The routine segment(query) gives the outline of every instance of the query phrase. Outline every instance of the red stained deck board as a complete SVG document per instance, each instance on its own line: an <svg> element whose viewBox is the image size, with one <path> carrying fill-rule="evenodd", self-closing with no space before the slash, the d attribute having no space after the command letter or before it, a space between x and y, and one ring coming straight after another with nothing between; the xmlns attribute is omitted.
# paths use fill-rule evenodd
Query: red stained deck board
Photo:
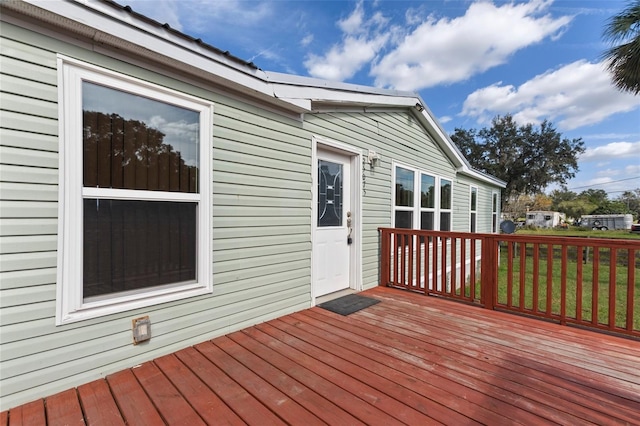
<svg viewBox="0 0 640 426"><path fill-rule="evenodd" d="M324 346L335 354L348 359L352 359L377 377L383 377L395 383L399 383L415 393L421 394L426 398L430 414L434 415L434 410L445 406L449 412L445 412L437 420L447 423L447 417L464 415L490 425L501 420L505 410L509 411L512 419L527 417L530 422L538 419L525 411L513 407L474 388L466 377L463 384L445 377L438 376L431 371L426 372L399 359L409 354L403 354L392 347L381 348L380 352L366 346L369 339L375 339L375 334L361 339L364 345L347 341L341 337L340 327L326 327L321 321L308 317L295 315L291 318L300 319L297 328L311 335L325 340ZM355 340L359 339L357 335L352 335ZM463 422L462 418L453 421ZM385 350L393 355L384 354ZM434 364L433 371L438 369Z"/></svg>
<svg viewBox="0 0 640 426"><path fill-rule="evenodd" d="M245 424L239 416L234 412L208 387L186 366L173 354L156 359L154 362L162 371L183 396L206 423L211 424L241 425Z"/></svg>
<svg viewBox="0 0 640 426"><path fill-rule="evenodd" d="M262 332L255 328L251 328L242 332L234 333L228 337L257 355L275 367L298 380L366 424L381 422L388 426L397 421L389 415L351 393L341 387L343 380L339 380L337 371L308 357L303 354ZM417 421L424 421L423 416L416 412L419 415L412 418ZM412 410L402 410L407 414Z"/></svg>
<svg viewBox="0 0 640 426"><path fill-rule="evenodd" d="M383 328L373 327L367 328L366 324L359 324L358 329L353 329L351 325L343 324L340 318L329 313L323 315L322 310L306 311L305 315L314 316L321 321L327 321L327 325L315 325L341 338L340 333L349 333L355 337L347 345L361 345L369 347L373 350L380 350L392 345L395 350L407 355L389 357L381 353L378 358L388 357L387 364L400 370L409 372L412 376L430 382L443 389L464 392L469 401L482 402L486 395L491 395L496 399L484 403L498 414L503 415L509 413L510 418L525 423L535 422L539 416L551 421L561 423L580 423L586 421L600 423L608 419L580 405L553 400L547 395L534 388L514 384L506 376L487 373L484 361L469 357L464 357L458 354L453 362L451 357L433 352L433 345L408 336L402 339L390 332L385 335ZM333 331L331 327L345 329ZM471 392L459 386L470 388ZM374 351L371 356L377 357Z"/></svg>
<svg viewBox="0 0 640 426"><path fill-rule="evenodd" d="M380 421L384 423L389 422L394 423L399 420L408 424L437 424L438 422L418 410L422 406L421 402L407 394L402 395L406 400L402 401L392 397L365 382L366 371L355 368L348 362L333 356L294 336L288 334L277 328L275 323L269 323L259 325L245 332L265 343L278 342L278 351L294 359L302 365L347 391L370 405L373 409L383 411L384 416L380 416ZM383 381L382 385L387 392L395 393L395 385Z"/></svg>
<svg viewBox="0 0 640 426"><path fill-rule="evenodd" d="M486 321L485 310L467 306L471 313L460 312L456 315L455 310L461 309L460 304L444 301L439 301L444 309L435 313L430 311L429 318L435 326L423 321L423 330L431 328L431 333L448 333L452 339L465 337L463 346L466 350L476 344L480 351L486 355L499 355L500 351L510 354L514 362L524 367L526 371L543 372L552 377L557 377L567 384L589 387L600 393L612 395L623 402L630 400L640 403L640 377L637 373L640 369L640 342L606 336L609 339L615 339L613 344L622 345L620 341L626 342L625 347L635 351L635 355L624 356L617 359L601 352L605 340L590 346L591 335L599 336L598 332L583 333L580 352L581 356L576 355L577 348L569 342L557 341L556 345L574 348L570 355L551 351L543 344L546 339L536 333L541 322L547 328L561 331L567 328L554 324L523 319L533 323L532 329L520 333L531 336L528 341L519 340L513 337L503 337L504 330L510 331L512 316L522 321L522 318L510 314L493 312L493 316L499 316L477 330L471 328ZM414 308L402 304L397 315L385 315L385 319L395 319L410 314ZM582 360L599 358L607 367ZM413 311L415 317L425 317L419 308ZM447 321L447 328L437 326ZM475 322L471 319L473 315L479 316ZM455 318L461 314L464 318ZM430 301L420 301L424 304ZM440 338L434 338L436 343Z"/></svg>
<svg viewBox="0 0 640 426"><path fill-rule="evenodd" d="M187 348L176 353L176 356L186 365L236 413L242 420L251 425L284 425L285 423L278 416L268 409L258 400L232 379L223 371L194 348Z"/></svg>
<svg viewBox="0 0 640 426"><path fill-rule="evenodd" d="M558 379L554 376L519 366L523 357L516 357L496 350L480 352L474 349L476 346L468 335L463 340L460 335L448 339L444 332L435 329L427 335L421 335L419 331L394 329L397 323L387 311L373 310L360 314L362 322L377 328L388 328L402 334L420 339L430 346L429 351L439 355L440 359L432 361L453 371L461 371L465 374L480 378L484 376L493 377L496 382L501 381L501 386L515 394L522 394L529 389L528 396L541 401L548 401L553 394L561 401L558 405L565 405L568 411L575 414L580 411L584 416L598 422L608 422L612 417L598 414L594 409L605 412L617 413L624 422L640 423L640 412L635 415L628 415L623 412L617 412L616 405L620 408L628 407L629 401L576 383ZM463 364L470 364L473 368L469 370L463 370ZM385 313L381 316L377 316L376 311ZM416 327L415 330L423 330L423 327ZM476 360L478 365L473 366Z"/></svg>
<svg viewBox="0 0 640 426"><path fill-rule="evenodd" d="M285 394L253 372L211 342L206 342L196 346L196 349L216 365L230 377L242 386L256 398L260 400L263 404L277 414L286 422L290 424L321 425L322 421Z"/></svg>
<svg viewBox="0 0 640 426"><path fill-rule="evenodd" d="M77 395L76 389L72 389L54 395L47 398L45 408L47 420L47 424L54 426L59 425L71 426L76 425L85 425L84 418Z"/></svg>
<svg viewBox="0 0 640 426"><path fill-rule="evenodd" d="M162 372L153 362L147 362L134 369L133 372L140 384L144 389L156 408L160 413L163 419L169 424L181 424L197 426L206 424L204 422Z"/></svg>
<svg viewBox="0 0 640 426"><path fill-rule="evenodd" d="M10 426L44 425L46 421L44 403L44 399L40 399L12 409L11 408L8 418Z"/></svg>
<svg viewBox="0 0 640 426"><path fill-rule="evenodd" d="M97 380L78 387L78 394L85 417L88 424L99 424L116 426L125 424L107 383L105 380Z"/></svg>
<svg viewBox="0 0 640 426"><path fill-rule="evenodd" d="M275 387L303 407L328 424L365 425L363 423L335 404L294 378L295 373L290 370L296 366L292 363L284 366L281 370L266 361L249 349L242 346L234 340L233 335L218 339L214 341L217 346ZM235 333L241 337L243 333Z"/></svg>
<svg viewBox="0 0 640 426"><path fill-rule="evenodd" d="M131 369L108 375L106 379L111 389L119 408L126 423L132 425L159 425L164 423L162 418L140 384L137 381Z"/></svg>

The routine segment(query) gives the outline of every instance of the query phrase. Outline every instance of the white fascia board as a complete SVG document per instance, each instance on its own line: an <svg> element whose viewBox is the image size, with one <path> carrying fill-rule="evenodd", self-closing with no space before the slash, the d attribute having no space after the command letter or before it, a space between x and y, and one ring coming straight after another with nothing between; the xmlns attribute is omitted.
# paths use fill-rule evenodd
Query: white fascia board
<svg viewBox="0 0 640 426"><path fill-rule="evenodd" d="M297 86L273 83L273 92L277 98L288 99L305 99L316 102L327 103L332 103L348 105L379 106L384 106L407 107L415 105L417 98L413 97L392 96L373 93L346 91L337 89L320 87Z"/></svg>
<svg viewBox="0 0 640 426"><path fill-rule="evenodd" d="M413 92L395 90L378 88L373 87L341 82L325 80L311 77L280 73L269 71L265 71L266 78L271 83L294 87L300 87L304 88L309 87L331 89L343 92L358 92L404 98L416 98L417 94Z"/></svg>
<svg viewBox="0 0 640 426"><path fill-rule="evenodd" d="M279 97L276 95L277 98L292 105L299 107L302 111L299 112L310 112L312 109L312 104L311 100L307 99L301 99L283 98Z"/></svg>
<svg viewBox="0 0 640 426"><path fill-rule="evenodd" d="M124 10L120 11L101 2L92 2L36 0L24 0L25 2L49 12L77 22L94 29L98 32L117 38L131 41L141 48L167 56L248 89L273 97L273 93L263 71L242 66L210 50L203 48L199 48L197 44L171 35L164 28L142 22L134 18Z"/></svg>
<svg viewBox="0 0 640 426"><path fill-rule="evenodd" d="M481 181L497 186L501 188L505 188L507 183L491 175L489 175L471 168L463 168L459 170L458 169L458 173L462 174Z"/></svg>

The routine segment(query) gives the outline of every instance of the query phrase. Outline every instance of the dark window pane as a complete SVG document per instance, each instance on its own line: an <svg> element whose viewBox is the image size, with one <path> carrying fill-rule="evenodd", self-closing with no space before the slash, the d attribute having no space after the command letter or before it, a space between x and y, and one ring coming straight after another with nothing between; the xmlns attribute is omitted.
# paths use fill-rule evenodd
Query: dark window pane
<svg viewBox="0 0 640 426"><path fill-rule="evenodd" d="M83 81L83 138L84 186L89 187L187 192L198 193L197 180L199 161L199 127L200 113L180 107Z"/></svg>
<svg viewBox="0 0 640 426"><path fill-rule="evenodd" d="M470 231L473 233L477 232L476 231L476 213L471 213L471 218Z"/></svg>
<svg viewBox="0 0 640 426"><path fill-rule="evenodd" d="M84 199L84 242L83 273L84 281L83 294L84 298L152 287L161 285L196 280L197 241L196 230L197 204L164 202Z"/></svg>
<svg viewBox="0 0 640 426"><path fill-rule="evenodd" d="M413 229L413 212L409 211L395 211L395 227L398 228Z"/></svg>
<svg viewBox="0 0 640 426"><path fill-rule="evenodd" d="M452 188L451 181L442 178L441 183L441 196L440 207L443 209L451 209L451 190Z"/></svg>
<svg viewBox="0 0 640 426"><path fill-rule="evenodd" d="M398 206L414 207L414 173L415 172L398 167L396 169L396 179L395 186L396 184L395 205Z"/></svg>
<svg viewBox="0 0 640 426"><path fill-rule="evenodd" d="M428 175L421 174L421 208L435 208L435 177Z"/></svg>
<svg viewBox="0 0 640 426"><path fill-rule="evenodd" d="M471 191L471 199L470 210L472 211L476 211L477 209L477 190L476 188L472 188Z"/></svg>
<svg viewBox="0 0 640 426"><path fill-rule="evenodd" d="M420 229L423 230L434 230L434 213L432 212L421 212L421 218Z"/></svg>
<svg viewBox="0 0 640 426"><path fill-rule="evenodd" d="M342 164L329 162L330 161L318 160L318 227L338 226L342 226L343 190L342 184L343 178L343 168Z"/></svg>
<svg viewBox="0 0 640 426"><path fill-rule="evenodd" d="M450 231L451 227L451 213L447 212L441 212L440 215L440 230L443 231Z"/></svg>

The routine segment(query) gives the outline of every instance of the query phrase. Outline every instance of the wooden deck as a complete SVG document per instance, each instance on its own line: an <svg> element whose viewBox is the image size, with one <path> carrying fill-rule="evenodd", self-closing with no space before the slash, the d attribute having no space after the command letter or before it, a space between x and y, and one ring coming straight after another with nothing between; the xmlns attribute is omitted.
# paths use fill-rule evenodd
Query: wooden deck
<svg viewBox="0 0 640 426"><path fill-rule="evenodd" d="M640 424L640 342L483 309L432 297L379 287L361 294L380 299L382 302L346 317L315 307L209 341L62 393L1 413L0 425L171 424L337 425L516 424L532 425L541 424Z"/></svg>

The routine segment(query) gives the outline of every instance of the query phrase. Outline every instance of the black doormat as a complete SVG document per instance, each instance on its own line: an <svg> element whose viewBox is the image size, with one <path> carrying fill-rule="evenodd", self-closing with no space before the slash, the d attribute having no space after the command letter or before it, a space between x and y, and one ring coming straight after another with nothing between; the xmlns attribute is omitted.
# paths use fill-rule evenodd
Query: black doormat
<svg viewBox="0 0 640 426"><path fill-rule="evenodd" d="M319 307L344 316L348 315L378 303L380 302L379 300L354 294L350 294L318 305Z"/></svg>

